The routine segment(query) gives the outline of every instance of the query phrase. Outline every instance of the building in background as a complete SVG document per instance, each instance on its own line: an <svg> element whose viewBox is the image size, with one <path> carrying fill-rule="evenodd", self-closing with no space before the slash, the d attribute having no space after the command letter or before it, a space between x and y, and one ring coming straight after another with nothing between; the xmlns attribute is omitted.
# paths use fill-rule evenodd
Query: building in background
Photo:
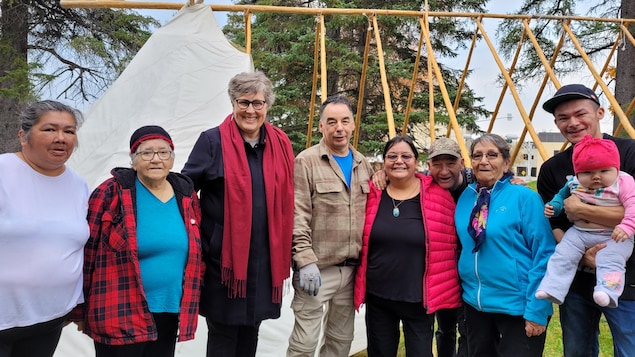
<svg viewBox="0 0 635 357"><path fill-rule="evenodd" d="M530 141L526 141L522 145L511 169L515 175L523 178L527 181L533 181L537 179L541 165L546 161L542 159L534 143ZM547 159L560 152L565 140L560 132L539 132L538 136L549 156ZM518 136L508 135L506 137L513 148L518 144Z"/></svg>

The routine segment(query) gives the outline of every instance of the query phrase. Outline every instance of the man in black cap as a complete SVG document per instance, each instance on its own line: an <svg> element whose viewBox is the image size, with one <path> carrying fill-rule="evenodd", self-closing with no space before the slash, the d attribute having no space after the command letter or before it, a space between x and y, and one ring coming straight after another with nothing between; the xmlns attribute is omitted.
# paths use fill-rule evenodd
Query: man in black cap
<svg viewBox="0 0 635 357"><path fill-rule="evenodd" d="M563 335L564 355L568 357L587 356L599 356L599 320L603 312L612 332L614 347L614 356L633 356L635 352L635 256L632 255L627 264L626 281L624 281L624 292L621 297L617 308L602 308L594 303L592 296L596 280L594 269L595 265L595 253L605 245L600 244L587 250L581 266L578 270L565 301L560 307L560 317ZM581 84L572 84L561 87L554 96L543 104L543 109L554 115L554 122L564 137L574 145L588 134L595 138L602 138L614 141L620 153L621 170L635 176L635 140L618 138L606 134L602 134L599 121L604 117L605 112L594 91ZM571 221L581 219L609 226L614 226L619 223L624 213L623 207L603 207L584 204L576 197L572 196L565 201L565 214L550 219L555 239L559 242L567 229L572 226ZM544 201L548 202L574 173L572 161L573 145L564 151L553 156L542 165L538 179L537 188Z"/></svg>

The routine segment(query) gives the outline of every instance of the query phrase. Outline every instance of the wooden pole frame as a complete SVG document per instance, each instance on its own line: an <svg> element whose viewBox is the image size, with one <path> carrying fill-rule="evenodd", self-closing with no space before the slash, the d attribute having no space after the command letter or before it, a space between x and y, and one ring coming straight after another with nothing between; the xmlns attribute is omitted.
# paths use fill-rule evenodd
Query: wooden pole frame
<svg viewBox="0 0 635 357"><path fill-rule="evenodd" d="M499 110L503 98L509 89L525 125L518 144L523 142L528 131L543 160L548 157L531 123L540 99L549 79L557 89L561 87L553 68L564 42L565 33L577 49L595 80L594 90L599 86L605 94L620 122L614 134L618 134L623 128L631 138L635 138L635 132L627 116L635 109L635 97L625 111L621 108L607 86L602 79L614 54L617 44L617 39L603 68L598 72L578 41L569 24L573 21L589 21L613 23L619 25L622 31L618 37L623 36L631 45L635 46L635 39L629 31L628 26L635 24L635 19L609 18L599 18L583 16L554 16L439 12L428 11L427 0L425 8L419 11L409 10L292 7L253 5L209 5L214 12L243 12L245 17L246 41L246 53L251 54L251 19L253 13L263 12L314 15L320 19L316 31L316 40L311 107L307 135L307 146L310 145L317 88L317 76L320 75L320 93L322 102L327 98L327 77L325 15L362 15L369 18L367 43L370 39L371 23L375 38L388 126L388 136L392 139L396 134L390 89L388 84L377 15L385 16L418 17L421 29L416 60L407 101L401 134L406 135L412 101L418 75L419 62L424 41L428 52L429 111L431 141L435 140L434 115L434 80L438 81L440 90L450 118L446 137L454 131L468 166L469 159L456 114L476 43L480 33L485 40L505 82L488 128L488 132L493 131L493 124ZM454 103L451 102L430 44L429 17L453 17L470 18L475 21L476 27ZM530 40L546 70L538 93L528 114L524 108L511 77L525 38ZM514 19L522 21L524 28L523 34L510 67L506 70L482 25L483 19ZM60 0L60 6L67 8L111 8L175 10L201 2L200 0L187 0L183 3L151 1L103 0ZM551 59L547 60L529 25L530 20L538 19L557 20L562 22L563 33ZM354 146L358 144L364 88L360 88L360 94L358 100ZM368 42L365 49L361 83L364 87L368 60ZM518 145L512 156L517 156L520 145ZM319 54L319 70L317 60Z"/></svg>

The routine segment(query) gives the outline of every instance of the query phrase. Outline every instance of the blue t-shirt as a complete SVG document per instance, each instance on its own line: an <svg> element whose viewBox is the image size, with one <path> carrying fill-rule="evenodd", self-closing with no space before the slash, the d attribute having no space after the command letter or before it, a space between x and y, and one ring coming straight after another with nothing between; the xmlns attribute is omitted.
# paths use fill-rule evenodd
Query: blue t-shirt
<svg viewBox="0 0 635 357"><path fill-rule="evenodd" d="M184 272L188 253L188 239L184 222L179 210L175 195L164 203L155 196L137 179L136 183L137 215L137 236L138 252L142 283L150 311L154 313L166 312L171 313L179 313Z"/></svg>
<svg viewBox="0 0 635 357"><path fill-rule="evenodd" d="M332 154L333 157L340 167L343 173L348 187L350 187L351 178L352 174L353 158L350 148L346 156L339 156Z"/></svg>

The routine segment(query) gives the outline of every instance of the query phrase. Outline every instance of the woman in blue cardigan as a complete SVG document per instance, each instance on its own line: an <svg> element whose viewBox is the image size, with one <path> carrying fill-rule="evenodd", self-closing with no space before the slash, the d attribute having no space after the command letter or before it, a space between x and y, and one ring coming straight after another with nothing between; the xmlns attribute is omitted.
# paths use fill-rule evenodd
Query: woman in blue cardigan
<svg viewBox="0 0 635 357"><path fill-rule="evenodd" d="M472 166L477 182L470 184L460 197L455 212L455 220L462 250L459 260L459 272L462 283L467 329L468 350L471 356L542 356L546 334L546 327L553 310L550 302L536 299L534 294L545 272L548 260L556 247L549 224L543 213L543 203L539 195L525 186L510 184L510 147L502 137L494 134L486 134L473 141L471 148Z"/></svg>

